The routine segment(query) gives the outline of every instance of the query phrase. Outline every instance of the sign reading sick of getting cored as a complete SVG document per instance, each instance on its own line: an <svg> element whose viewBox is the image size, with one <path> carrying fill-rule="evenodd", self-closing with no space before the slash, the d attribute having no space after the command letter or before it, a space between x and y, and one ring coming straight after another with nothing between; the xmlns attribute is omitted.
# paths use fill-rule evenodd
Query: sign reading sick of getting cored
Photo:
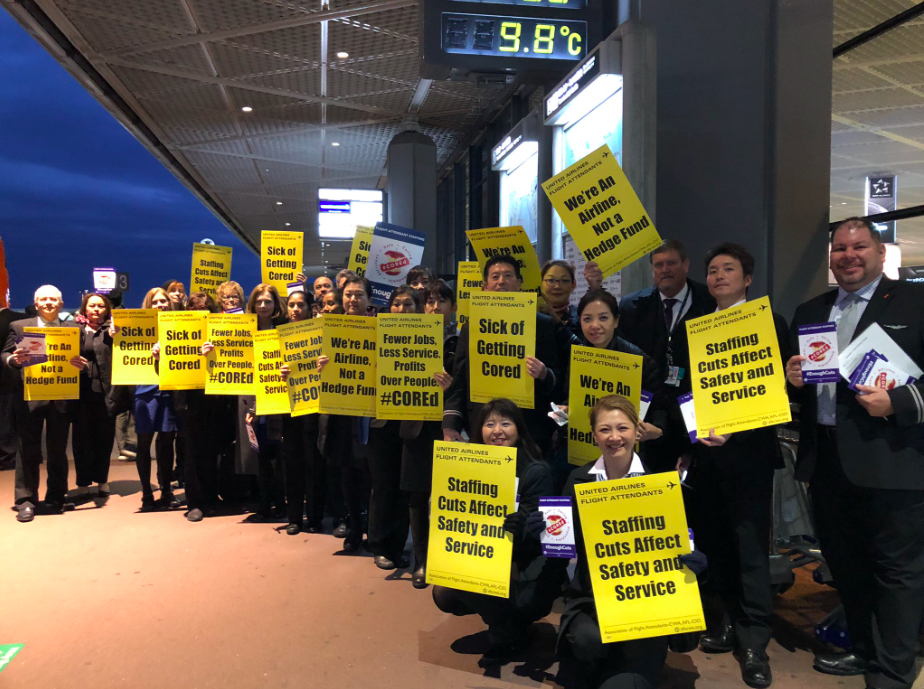
<svg viewBox="0 0 924 689"><path fill-rule="evenodd" d="M769 299L763 297L743 304L688 321L687 326L691 366L691 376L697 435L706 438L714 428L717 435L784 423L792 419L786 390L782 359Z"/></svg>
<svg viewBox="0 0 924 689"><path fill-rule="evenodd" d="M545 182L542 186L586 261L596 261L606 279L625 266L644 256L662 243L651 219L608 146L604 145Z"/></svg>

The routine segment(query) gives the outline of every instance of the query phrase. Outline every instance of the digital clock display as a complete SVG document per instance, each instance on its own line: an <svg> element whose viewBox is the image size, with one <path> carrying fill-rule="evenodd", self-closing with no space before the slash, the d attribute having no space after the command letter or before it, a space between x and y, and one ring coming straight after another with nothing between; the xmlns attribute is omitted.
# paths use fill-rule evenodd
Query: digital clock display
<svg viewBox="0 0 924 689"><path fill-rule="evenodd" d="M450 0L456 2L478 3L533 7L567 9L585 9L587 5L587 0Z"/></svg>
<svg viewBox="0 0 924 689"><path fill-rule="evenodd" d="M454 54L500 56L563 60L579 60L587 54L587 25L585 21L531 18L480 14L442 13L441 22L442 48L444 52ZM523 0L515 4L536 5L541 3ZM552 0L546 0L551 7Z"/></svg>

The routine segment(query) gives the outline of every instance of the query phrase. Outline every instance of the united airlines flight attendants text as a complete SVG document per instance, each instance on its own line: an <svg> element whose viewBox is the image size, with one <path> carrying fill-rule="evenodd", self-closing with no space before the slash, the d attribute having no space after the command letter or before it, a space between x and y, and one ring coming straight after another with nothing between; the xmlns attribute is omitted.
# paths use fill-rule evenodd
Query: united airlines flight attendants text
<svg viewBox="0 0 924 689"><path fill-rule="evenodd" d="M508 399L495 399L480 408L475 438L484 444L499 447L517 448L516 473L518 480L519 506L503 521L503 528L512 535L514 572L509 585L509 597L500 597L437 586L433 589L433 600L442 611L456 615L479 614L487 625L491 646L485 654L485 660L507 659L528 647L528 627L549 613L554 601L559 595L566 575L565 570L542 555L539 541L525 531L526 516L538 510L539 498L550 494L553 488L552 473L541 457L540 449L531 438L521 411ZM461 515L455 522L476 523L465 519L465 514L478 514L478 498L467 495L468 489L461 489L459 498L446 504ZM435 521L430 547L431 557L437 547L447 547L451 540Z"/></svg>

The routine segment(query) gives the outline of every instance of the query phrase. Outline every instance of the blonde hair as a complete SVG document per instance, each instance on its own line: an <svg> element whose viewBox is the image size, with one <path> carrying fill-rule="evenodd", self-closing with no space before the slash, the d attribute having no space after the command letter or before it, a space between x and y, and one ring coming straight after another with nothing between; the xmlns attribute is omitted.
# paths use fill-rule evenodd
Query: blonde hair
<svg viewBox="0 0 924 689"><path fill-rule="evenodd" d="M244 300L244 293L240 284L235 281L226 281L219 285L216 290L216 295L219 301L225 296L230 296L230 293L236 294L242 303Z"/></svg>
<svg viewBox="0 0 924 689"><path fill-rule="evenodd" d="M169 303L170 300L166 290L161 287L154 287L148 291L143 300L142 305L142 309L149 309L153 308L153 300L158 293L163 294Z"/></svg>
<svg viewBox="0 0 924 689"><path fill-rule="evenodd" d="M619 411L623 413L637 429L639 422L638 412L632 402L626 398L620 395L610 395L600 399L590 411L590 418L591 430L595 429L597 420L601 414L613 411Z"/></svg>

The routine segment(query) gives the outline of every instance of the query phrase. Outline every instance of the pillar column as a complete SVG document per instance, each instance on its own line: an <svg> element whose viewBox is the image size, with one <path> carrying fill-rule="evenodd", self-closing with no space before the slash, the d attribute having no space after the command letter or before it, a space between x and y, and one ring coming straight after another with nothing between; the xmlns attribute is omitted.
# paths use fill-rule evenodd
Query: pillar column
<svg viewBox="0 0 924 689"><path fill-rule="evenodd" d="M436 269L436 257L440 254L438 246L441 239L437 230L437 195L436 191L437 159L435 143L427 136L419 132L407 131L394 137L390 143L387 152L387 166L388 222L397 225L417 230L427 235L422 264Z"/></svg>

